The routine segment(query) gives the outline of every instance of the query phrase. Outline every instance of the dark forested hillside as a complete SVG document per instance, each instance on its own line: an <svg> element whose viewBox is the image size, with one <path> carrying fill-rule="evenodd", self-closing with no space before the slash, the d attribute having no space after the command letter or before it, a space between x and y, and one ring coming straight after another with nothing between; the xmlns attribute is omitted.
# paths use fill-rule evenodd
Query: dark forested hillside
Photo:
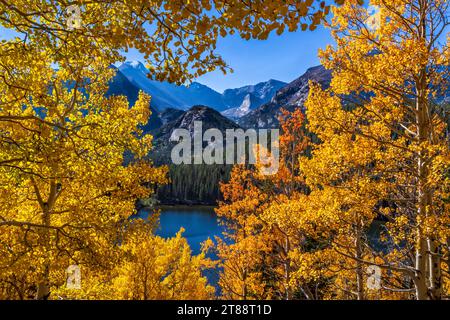
<svg viewBox="0 0 450 320"><path fill-rule="evenodd" d="M225 165L169 165L169 176L170 180L169 184L159 187L157 194L158 200L163 204L196 204L215 205L220 198L219 183L228 181L230 174L231 166Z"/></svg>

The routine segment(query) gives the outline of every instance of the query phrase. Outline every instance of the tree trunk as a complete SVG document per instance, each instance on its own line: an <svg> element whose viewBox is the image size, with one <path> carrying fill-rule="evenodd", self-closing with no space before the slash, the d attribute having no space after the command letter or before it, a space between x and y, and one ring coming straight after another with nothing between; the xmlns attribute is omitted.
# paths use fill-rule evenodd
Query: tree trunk
<svg viewBox="0 0 450 320"><path fill-rule="evenodd" d="M430 242L429 235L433 230L424 229L423 224L427 217L433 215L433 192L428 183L430 173L429 168L430 156L429 151L422 145L425 143L433 144L432 131L432 126L430 115L428 96L428 85L427 66L422 66L415 80L416 92L416 103L415 107L417 131L417 141L420 147L417 158L417 202L418 207L416 215L417 230L416 249L415 277L414 281L416 288L416 298L419 300L428 299L436 295L440 297L441 287L440 262L437 256L433 254L437 249L433 241ZM419 22L418 29L418 37L427 43L427 1L418 1Z"/></svg>
<svg viewBox="0 0 450 320"><path fill-rule="evenodd" d="M417 247L416 250L415 273L413 281L415 286L416 296L416 300L426 300L428 297L428 289L426 283L426 250L425 241L422 237L421 233L419 230L418 235Z"/></svg>
<svg viewBox="0 0 450 320"><path fill-rule="evenodd" d="M289 258L290 244L289 240L287 236L285 236L285 254L286 256L284 260L284 266L285 276L284 274L285 280L284 278L285 286L285 300L289 300L291 299L290 280L290 260Z"/></svg>
<svg viewBox="0 0 450 320"><path fill-rule="evenodd" d="M45 227L41 231L42 239L46 257L45 256L44 263L44 269L41 281L38 285L36 296L36 300L47 300L50 294L49 277L50 268L49 263L49 259L48 255L49 255L50 236L49 232L50 220L50 215L48 205L47 203L44 204L43 217L42 222Z"/></svg>
<svg viewBox="0 0 450 320"><path fill-rule="evenodd" d="M43 274L38 285L36 296L36 300L46 300L50 295L50 260L51 240L50 233L51 221L50 217L58 195L57 184L53 179L50 183L49 194L46 202L44 202L39 191L38 187L36 183L34 183L35 192L40 205L42 210L42 223L43 227L40 231L40 240L44 250Z"/></svg>
<svg viewBox="0 0 450 320"><path fill-rule="evenodd" d="M247 300L247 273L245 270L243 276L242 293L242 300Z"/></svg>
<svg viewBox="0 0 450 320"><path fill-rule="evenodd" d="M361 239L361 231L359 226L357 226L356 236L355 243L355 258L357 266L356 267L356 274L357 282L356 280L357 288L357 300L363 300L365 299L364 292L364 276L363 263L359 262L361 261L363 257Z"/></svg>
<svg viewBox="0 0 450 320"><path fill-rule="evenodd" d="M429 294L431 299L436 300L442 300L442 281L441 268L440 263L441 265L440 250L439 245L437 245L434 239L428 239L429 264L429 268L430 290Z"/></svg>

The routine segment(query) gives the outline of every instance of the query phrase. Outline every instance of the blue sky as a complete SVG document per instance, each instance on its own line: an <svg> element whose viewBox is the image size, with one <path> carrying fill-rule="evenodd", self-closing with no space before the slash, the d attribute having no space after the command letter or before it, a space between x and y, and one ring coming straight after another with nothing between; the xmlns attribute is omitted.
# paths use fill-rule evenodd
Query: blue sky
<svg viewBox="0 0 450 320"><path fill-rule="evenodd" d="M199 81L219 91L229 88L238 87L249 84L255 84L259 82L274 79L289 82L297 78L309 68L320 63L317 55L318 49L323 48L332 41L329 31L323 28L319 28L314 31L299 31L291 33L285 33L280 36L272 34L269 39L264 41L258 40L243 40L236 36L225 38L221 38L218 47L218 51L233 69L235 73L224 75L220 72L215 72L202 76Z"/></svg>
<svg viewBox="0 0 450 320"><path fill-rule="evenodd" d="M233 69L235 73L224 75L219 71L207 74L195 80L220 92L228 88L234 88L269 80L274 79L289 82L295 79L305 72L307 68L320 64L317 54L319 48L323 48L328 44L333 43L329 31L322 27L320 27L313 31L299 31L291 33L287 32L279 36L273 34L265 41L253 40L246 41L235 35L224 38L220 38L216 50ZM135 50L131 50L126 54L127 60L139 60L144 62L141 54ZM11 37L11 32L0 27L0 40Z"/></svg>
<svg viewBox="0 0 450 320"><path fill-rule="evenodd" d="M286 32L280 36L273 34L266 40L252 40L246 41L235 35L218 39L217 51L232 68L235 72L224 75L219 70L205 75L196 80L220 92L228 88L234 88L273 79L289 82L295 79L305 72L307 68L320 64L317 55L318 48L323 48L332 41L329 31L323 28L319 28L314 31L299 31L291 33ZM142 55L135 50L130 50L126 55L128 60L138 60L143 61ZM14 35L11 31L0 27L0 39L8 39Z"/></svg>
<svg viewBox="0 0 450 320"><path fill-rule="evenodd" d="M220 92L228 88L235 88L268 80L273 79L289 82L297 78L307 70L308 68L319 64L319 60L317 54L319 48L323 48L332 41L329 31L324 28L319 28L314 31L299 31L291 33L286 32L280 36L273 34L266 40L251 40L247 41L242 39L238 36L231 36L219 39L217 47L217 51L233 69L234 73L223 75L221 71L212 72L205 75L196 80ZM135 50L130 50L127 54L127 60L143 60L142 56Z"/></svg>

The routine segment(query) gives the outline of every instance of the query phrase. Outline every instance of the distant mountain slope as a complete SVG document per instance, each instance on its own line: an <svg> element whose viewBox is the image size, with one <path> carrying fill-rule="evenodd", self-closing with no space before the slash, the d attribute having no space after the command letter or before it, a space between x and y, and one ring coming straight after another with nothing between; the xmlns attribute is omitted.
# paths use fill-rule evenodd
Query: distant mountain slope
<svg viewBox="0 0 450 320"><path fill-rule="evenodd" d="M162 82L151 80L147 76L149 72L141 62L137 61L127 61L119 66L119 69L126 78L138 88L152 96L152 106L160 111L170 108L176 108L186 110L195 105L205 105L220 112L230 109L239 109L246 100L251 102L248 109L243 108L235 111L229 111L228 116L236 118L235 114L240 115L247 113L250 109L254 109L267 102L271 99L277 90L287 84L276 80L269 80L269 81L234 89L227 89L221 94L205 85L195 82L188 86L179 86L166 82Z"/></svg>
<svg viewBox="0 0 450 320"><path fill-rule="evenodd" d="M239 125L245 128L273 128L279 125L278 118L282 107L290 111L292 111L297 108L303 108L303 105L307 98L309 90L308 82L311 80L315 81L321 84L324 88L328 87L331 81L331 72L320 65L315 67L310 68L301 76L278 91L277 92L270 102L263 105L252 111L238 120Z"/></svg>
<svg viewBox="0 0 450 320"><path fill-rule="evenodd" d="M261 103L265 103L270 101L270 100L278 90L287 85L287 83L277 80L271 79L265 82L261 82L255 85L250 85L239 88L233 89L228 89L224 91L223 95L223 99L225 103L229 106L234 106L239 104L247 94L250 94L261 101Z"/></svg>
<svg viewBox="0 0 450 320"><path fill-rule="evenodd" d="M148 71L140 62L132 62L126 62L119 66L119 69L135 87L151 95L152 97L152 106L160 110L177 105L182 103L169 94L162 84L156 81L152 81L147 77Z"/></svg>
<svg viewBox="0 0 450 320"><path fill-rule="evenodd" d="M183 114L184 114L185 111L178 109L171 108L167 108L159 114L159 117L164 125L174 120L175 120Z"/></svg>
<svg viewBox="0 0 450 320"><path fill-rule="evenodd" d="M134 105L138 98L139 91L140 89L130 82L126 76L118 69L116 74L110 83L106 96L113 96L122 95L126 96L128 101L130 105ZM159 127L163 124L161 120L158 115L158 111L150 104L149 108L152 113L147 124L143 128L144 131L149 131Z"/></svg>
<svg viewBox="0 0 450 320"><path fill-rule="evenodd" d="M238 107L229 109L222 112L223 115L233 120L236 120L242 117L247 114L252 110L261 105L261 104L260 100L256 97L249 93L244 98L240 106Z"/></svg>
<svg viewBox="0 0 450 320"><path fill-rule="evenodd" d="M244 87L233 89L229 89L225 90L222 96L225 104L230 108L222 113L228 117L233 119L237 119L241 117L260 106L270 101L277 91L286 85L287 83L280 81L271 79L268 81L259 83L255 85L244 86Z"/></svg>
<svg viewBox="0 0 450 320"><path fill-rule="evenodd" d="M152 103L154 107L161 111L167 108L172 108L187 109L196 104L204 104L218 110L225 110L225 105L223 104L221 94L206 86L195 82L188 87L184 86L179 86L166 82L161 82L149 79L147 76L149 72L141 62L134 61L124 63L119 66L119 70L137 87L152 96Z"/></svg>
<svg viewBox="0 0 450 320"><path fill-rule="evenodd" d="M195 106L182 113L177 117L171 121L167 122L159 128L152 131L154 138L154 149L151 154L152 159L158 164L166 164L170 163L170 155L172 147L177 143L171 142L170 139L174 130L179 128L186 129L191 133L191 137L193 136L194 124L195 121L202 121L202 131L212 128L216 128L223 132L227 129L234 129L239 127L236 123L225 117L215 110L205 106ZM174 117L174 111L171 111L171 117Z"/></svg>
<svg viewBox="0 0 450 320"><path fill-rule="evenodd" d="M130 105L134 105L138 97L139 89L127 79L127 77L116 68L112 66L112 68L116 69L116 74L112 80L109 84L109 87L107 92L107 96L111 96L124 95L126 96Z"/></svg>

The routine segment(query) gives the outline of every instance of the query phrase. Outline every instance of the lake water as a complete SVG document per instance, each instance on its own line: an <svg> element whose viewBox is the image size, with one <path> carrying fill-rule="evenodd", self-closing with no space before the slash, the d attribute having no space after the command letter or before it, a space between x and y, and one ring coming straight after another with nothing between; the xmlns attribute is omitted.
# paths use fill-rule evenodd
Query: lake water
<svg viewBox="0 0 450 320"><path fill-rule="evenodd" d="M209 238L213 239L217 236L221 237L224 228L219 222L217 216L214 211L214 207L204 206L165 206L161 208L159 229L155 233L164 238L168 238L172 237L183 227L186 231L182 234L187 240L194 255L199 254L201 247L201 243ZM368 231L368 237L371 244L379 250L382 246L379 242L380 233L382 222L375 222ZM208 279L209 283L216 287L217 292L221 292L217 283L219 270L206 270L205 275ZM138 213L139 217L146 219L149 213L148 209L143 208ZM217 257L209 255L214 259Z"/></svg>
<svg viewBox="0 0 450 320"><path fill-rule="evenodd" d="M221 237L224 227L220 224L212 206L161 206L160 224L156 234L164 238L168 238L172 237L183 227L185 230L183 235L187 240L194 254L200 253L201 243L209 238L213 240L217 236ZM367 233L368 238L371 245L378 250L382 250L383 245L380 241L380 234L383 222L378 221L374 221ZM139 217L146 219L150 211L144 208L139 211Z"/></svg>
<svg viewBox="0 0 450 320"><path fill-rule="evenodd" d="M156 234L164 238L173 237L179 231L182 226L185 230L183 235L187 240L194 254L200 253L201 243L209 238L214 239L215 236L221 236L223 228L219 223L213 207L207 206L161 206L160 224ZM145 208L140 210L139 215L142 218L146 218L149 212Z"/></svg>

